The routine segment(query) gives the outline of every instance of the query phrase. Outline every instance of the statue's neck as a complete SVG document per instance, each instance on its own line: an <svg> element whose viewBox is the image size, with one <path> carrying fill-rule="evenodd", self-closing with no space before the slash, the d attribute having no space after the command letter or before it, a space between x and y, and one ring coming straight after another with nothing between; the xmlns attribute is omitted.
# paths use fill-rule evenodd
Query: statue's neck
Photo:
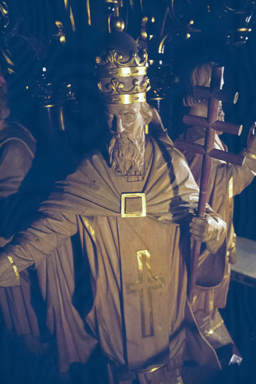
<svg viewBox="0 0 256 384"><path fill-rule="evenodd" d="M191 107L190 106L189 113L191 115L205 117L206 119L208 112L208 106L207 102L201 102L203 103L198 103Z"/></svg>

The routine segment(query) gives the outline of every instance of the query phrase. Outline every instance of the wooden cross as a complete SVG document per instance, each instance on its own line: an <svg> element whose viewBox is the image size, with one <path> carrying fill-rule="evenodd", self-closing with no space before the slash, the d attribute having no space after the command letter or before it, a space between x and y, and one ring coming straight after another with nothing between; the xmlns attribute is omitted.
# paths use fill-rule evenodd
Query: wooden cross
<svg viewBox="0 0 256 384"><path fill-rule="evenodd" d="M154 336L153 310L152 295L152 290L163 288L164 284L164 280L162 276L152 276L151 270L150 259L150 254L148 250L137 251L137 256L139 280L133 283L126 283L126 290L128 294L135 293L139 293L140 297L141 318L141 322L142 338Z"/></svg>
<svg viewBox="0 0 256 384"><path fill-rule="evenodd" d="M195 125L206 128L205 142L204 146L179 140L175 141L175 145L178 149L191 151L203 155L199 200L197 216L200 217L205 217L205 212L207 199L207 195L211 168L211 159L214 158L238 165L242 166L246 157L240 155L236 155L220 150L214 148L215 135L215 131L218 131L240 135L242 131L242 126L219 121L218 120L218 113L219 101L230 101L230 96L221 89L224 67L220 67L217 65L213 65L212 70L211 84L210 87L195 86L193 90L194 95L205 99L208 98L208 115L207 119L199 116L185 115L183 119L184 124ZM192 303L196 282L196 276L201 246L201 242L195 241L192 259L192 270L189 285L189 299ZM237 100L237 94L233 100L234 104Z"/></svg>

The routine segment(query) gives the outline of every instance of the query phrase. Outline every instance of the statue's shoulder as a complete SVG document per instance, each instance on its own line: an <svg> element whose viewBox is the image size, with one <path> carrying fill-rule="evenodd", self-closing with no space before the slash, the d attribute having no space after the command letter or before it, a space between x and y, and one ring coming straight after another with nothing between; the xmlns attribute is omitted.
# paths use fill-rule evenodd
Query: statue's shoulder
<svg viewBox="0 0 256 384"><path fill-rule="evenodd" d="M93 166L101 164L106 163L106 161L102 153L98 150L94 150L94 151L87 153L84 155L80 164L82 166L87 167L93 165Z"/></svg>
<svg viewBox="0 0 256 384"><path fill-rule="evenodd" d="M163 134L163 135L155 137L156 136L150 136L150 141L152 142L154 150L158 150L156 149L159 148L162 150L172 151L172 150L174 146L173 142L168 135L169 134Z"/></svg>
<svg viewBox="0 0 256 384"><path fill-rule="evenodd" d="M20 123L13 121L9 122L5 122L4 126L3 127L0 131L0 146L1 148L4 144L8 143L15 147L15 143L21 143L31 152L32 156L34 156L36 149L36 141L32 134L22 125Z"/></svg>
<svg viewBox="0 0 256 384"><path fill-rule="evenodd" d="M108 166L105 159L103 155L100 151L96 150L88 154L85 154L82 159L78 162L78 167L77 165L75 174L82 174L86 177L94 179L97 179L108 172L107 171Z"/></svg>
<svg viewBox="0 0 256 384"><path fill-rule="evenodd" d="M168 135L165 136L157 139L151 138L152 144L153 142L154 152L158 152L158 151L162 152L163 158L164 156L167 160L167 154L170 161L182 161L180 162L186 161L184 156L175 146L175 145Z"/></svg>

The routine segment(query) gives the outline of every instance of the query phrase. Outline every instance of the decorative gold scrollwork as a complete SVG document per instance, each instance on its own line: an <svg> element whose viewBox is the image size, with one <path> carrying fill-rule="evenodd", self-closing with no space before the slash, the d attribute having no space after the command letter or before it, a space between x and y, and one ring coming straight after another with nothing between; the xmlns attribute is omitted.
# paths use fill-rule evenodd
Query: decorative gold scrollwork
<svg viewBox="0 0 256 384"><path fill-rule="evenodd" d="M2 14L3 26L6 28L8 25L10 20L9 17L9 11L7 3L3 1L0 1L0 17Z"/></svg>
<svg viewBox="0 0 256 384"><path fill-rule="evenodd" d="M122 61L123 57L121 53L114 50L108 49L106 54L102 56L102 60L103 60L105 64L100 64L101 60L100 61L100 57L96 57L96 63L103 68L116 67L118 68L135 66L135 65L140 67L145 66L148 60L148 55L145 49L140 50L138 54L137 54L132 50L130 51L129 56L130 56L128 60L126 61Z"/></svg>
<svg viewBox="0 0 256 384"><path fill-rule="evenodd" d="M123 94L128 93L126 94L140 93L147 92L150 88L150 82L148 77L144 76L143 80L141 83L138 79L134 79L132 84L133 84L132 88L130 89L124 89L124 83L120 81L116 78L112 78L110 83L105 84L104 88L101 82L98 82L98 87L101 92L106 95L111 94Z"/></svg>

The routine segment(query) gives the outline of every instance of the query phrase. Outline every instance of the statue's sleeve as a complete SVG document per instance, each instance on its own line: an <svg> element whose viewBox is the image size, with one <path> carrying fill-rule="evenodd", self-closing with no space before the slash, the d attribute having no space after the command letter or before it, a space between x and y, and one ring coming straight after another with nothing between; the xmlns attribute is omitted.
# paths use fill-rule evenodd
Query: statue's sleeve
<svg viewBox="0 0 256 384"><path fill-rule="evenodd" d="M32 151L28 149L28 147L25 142L15 137L9 136L6 133L5 141L2 142L0 146L0 248L10 241L13 235L17 230L19 223L23 221L18 219L21 217L21 212L26 212L25 209L24 199L21 198L20 188L30 168L34 157ZM27 193L25 197L29 198Z"/></svg>
<svg viewBox="0 0 256 384"><path fill-rule="evenodd" d="M230 197L240 194L252 181L256 173L256 156L246 149L240 153L240 154L246 157L243 166L227 163L218 159L213 158L212 161L211 173L211 177L214 177L214 188L224 187L224 189L230 185L232 186L232 195L229 187ZM185 155L192 172L198 185L200 183L202 164L202 156L191 152L189 154L188 151ZM195 143L203 145L204 140L202 139L195 142ZM227 150L226 145L222 142L223 150Z"/></svg>
<svg viewBox="0 0 256 384"><path fill-rule="evenodd" d="M36 267L40 262L42 260L51 255L53 251L61 246L65 240L77 232L77 218L75 214L68 213L64 214L55 210L53 205L53 209L49 211L40 212L38 218L26 231L18 233L13 239L11 243L7 244L2 250L0 254L0 286L6 286L19 285L19 272L31 266Z"/></svg>
<svg viewBox="0 0 256 384"><path fill-rule="evenodd" d="M243 166L239 166L231 164L229 165L230 169L230 179L232 176L233 180L233 196L240 194L252 181L254 177L256 174L256 156L248 151L246 148L241 154L245 156L246 156L245 161Z"/></svg>
<svg viewBox="0 0 256 384"><path fill-rule="evenodd" d="M2 199L13 194L17 192L23 180L31 166L33 158L29 152L24 144L20 141L11 139L2 145L0 149L0 199Z"/></svg>

